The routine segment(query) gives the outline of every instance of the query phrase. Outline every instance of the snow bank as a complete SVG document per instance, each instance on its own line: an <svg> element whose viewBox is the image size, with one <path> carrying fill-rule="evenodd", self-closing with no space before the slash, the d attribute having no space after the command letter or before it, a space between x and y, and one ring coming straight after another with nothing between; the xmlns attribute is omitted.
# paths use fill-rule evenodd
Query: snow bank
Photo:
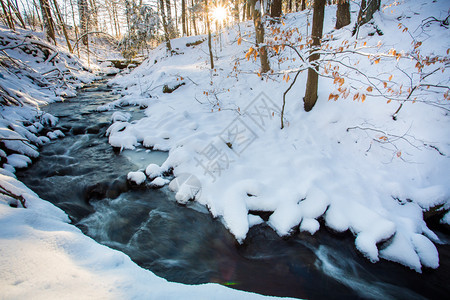
<svg viewBox="0 0 450 300"><path fill-rule="evenodd" d="M65 136L60 130L46 132L42 130L48 125L55 126L58 119L50 114L42 112L39 107L46 104L57 101L63 101L62 96L72 97L76 95L76 89L86 83L90 82L95 78L78 59L60 48L53 46L29 31L19 29L13 32L0 27L0 43L2 50L0 54L2 70L0 78L0 145L2 150L10 154L5 161L1 160L0 165L11 172L15 172L15 168L22 168L31 163L31 159L39 156L38 147L51 140Z"/></svg>
<svg viewBox="0 0 450 300"><path fill-rule="evenodd" d="M180 54L168 57L163 45L151 52L149 59L131 73L111 80L123 97L101 109L110 109L120 105L138 105L146 108L146 117L132 123L121 122L110 127L109 140L112 145L124 149L133 149L138 146L171 151L163 166L149 165L145 173L152 179L161 178L171 170L175 177L189 173L200 181L201 193L194 193L179 184L175 190L177 200L184 204L191 198L208 207L213 216L222 218L224 224L240 242L244 241L249 227L262 221L249 213L254 210L272 213L267 223L280 235L290 235L298 229L314 234L320 227L319 219L323 218L327 227L339 232L350 230L355 235L355 247L373 263L382 258L401 263L419 272L423 266L438 268L438 254L432 241L438 242L437 236L427 228L422 215L427 209L440 206L448 211L450 204L450 159L448 104L441 94L421 90L414 102L405 102L395 120L391 117L402 102L398 100L389 100L367 92L366 77L348 68L345 86L352 89L352 93L368 94L360 102L349 99L327 101L331 93L337 93L338 86L329 78L320 78L318 103L310 113L304 112L301 100L305 92L306 73L301 73L287 97L284 123L286 127L280 131L281 96L292 82L293 74L286 80L285 74L303 66L288 47L276 53L270 49L273 74L258 77L259 60L246 60L244 56L254 39L253 25L249 22L226 30L213 46L218 58L213 71L209 69L206 43L190 47L185 45L200 37L181 38L172 41L172 45ZM449 7L445 1L406 1L393 5L387 0L381 12L375 14L375 22L384 35L378 36L371 24L361 27L357 38L351 36L351 25L334 31L335 6L327 6L324 31L332 46L361 45L360 54L346 53L342 60L354 64L372 80L377 80L376 88L391 87L405 92L410 80L403 72L410 72L415 80L415 60L383 58L376 62L372 55L379 53L412 53L415 49L410 34L423 43L420 47L421 55L440 55L448 58L448 31L436 22L421 28L422 20L432 16L446 18ZM296 29L304 38L307 20L305 12L288 16L280 30L293 29L293 39L297 38ZM429 81L449 85L448 68L430 75ZM171 93L163 93L163 87L177 82L186 83ZM271 30L267 30L267 39L272 40ZM239 36L244 37L242 45L237 42Z"/></svg>

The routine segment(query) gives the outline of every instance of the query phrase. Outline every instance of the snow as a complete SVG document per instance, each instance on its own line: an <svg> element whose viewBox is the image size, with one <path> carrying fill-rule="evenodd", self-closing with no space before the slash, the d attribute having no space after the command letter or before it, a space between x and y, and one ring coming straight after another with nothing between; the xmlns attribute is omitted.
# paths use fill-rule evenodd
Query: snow
<svg viewBox="0 0 450 300"><path fill-rule="evenodd" d="M111 145L123 149L142 147L169 151L169 157L161 166L149 165L145 173L151 178L168 178L163 174L190 174L199 180L200 188L198 194L178 183L172 189L181 204L193 200L207 207L213 217L219 217L239 242L244 242L249 228L260 221L250 214L251 210L273 212L267 223L281 236L290 235L298 228L313 234L320 229L319 219L323 218L326 226L337 232L350 231L355 237L355 247L373 263L381 258L398 262L420 272L423 266L434 268L438 266L438 255L433 242L441 242L423 221L423 212L439 206L446 210L450 209L450 162L447 155L450 151L448 105L441 92L422 89L415 93L415 100L402 102L409 84L440 84L447 86L449 82L448 68L435 72L423 81L417 73L414 60L390 58L387 54L394 49L405 56L415 52L414 41L421 41L420 55L440 55L446 58L449 45L448 31L436 22L421 28L422 20L432 16L446 18L449 7L445 1L428 2L406 1L390 6L391 2L385 1L381 12L375 14L375 22L384 35L372 34L374 30L370 24L361 27L357 38L351 36L352 25L334 31L335 6L326 6L324 32L332 47L354 45L358 54L347 53L335 59L357 66L368 78L373 89L393 88L390 99L368 92L367 78L350 68L340 73L346 78L342 87L352 89L350 98L327 101L329 94L340 93L332 78L319 78L319 100L311 112L304 112L301 100L305 91L306 72L301 73L286 99L285 128L280 131L280 116L282 96L293 79L293 72L302 66L294 52L286 48L278 54L271 52L272 75L258 76L259 60L244 59L254 37L253 24L249 22L225 30L213 46L217 57L215 62L216 70L209 70L207 42L190 48L184 46L200 37L186 37L173 40L172 47L179 49L180 54L168 57L163 45L150 52L150 58L129 74L119 75L110 81L123 97L102 107L108 109L124 105L138 105L145 108L146 117L131 123L113 124L108 131ZM289 14L281 30L294 29L305 35L306 13ZM171 86L181 82L186 83L171 93L163 93L163 85ZM351 101L355 93L366 94L364 100ZM392 116L401 103L405 103L394 120ZM266 30L266 40L273 41L270 30ZM376 53L387 53L375 63ZM285 83L282 77L289 72L291 76ZM238 36L245 37L241 45L237 43Z"/></svg>
<svg viewBox="0 0 450 300"><path fill-rule="evenodd" d="M146 176L144 172L136 171L138 172L129 172L127 176L127 179L132 182L138 185L139 185L145 182L146 178Z"/></svg>
<svg viewBox="0 0 450 300"><path fill-rule="evenodd" d="M155 187L162 187L170 182L169 180L161 178L162 177L158 177L156 178L150 182L150 186Z"/></svg>
<svg viewBox="0 0 450 300"><path fill-rule="evenodd" d="M7 157L7 163L15 168L25 168L32 162L30 158L24 155L18 154L12 154Z"/></svg>

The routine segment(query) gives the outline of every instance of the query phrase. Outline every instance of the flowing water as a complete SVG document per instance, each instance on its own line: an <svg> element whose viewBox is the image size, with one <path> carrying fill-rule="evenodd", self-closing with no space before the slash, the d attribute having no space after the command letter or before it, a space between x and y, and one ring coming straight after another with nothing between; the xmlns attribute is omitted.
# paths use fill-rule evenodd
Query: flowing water
<svg viewBox="0 0 450 300"><path fill-rule="evenodd" d="M43 108L61 119L57 127L65 132L66 137L52 142L41 149L41 156L31 167L18 173L18 177L43 198L53 203L66 211L74 224L100 243L124 252L139 265L171 281L193 284L215 282L235 288L270 295L315 299L356 299L361 298L384 299L444 299L450 292L447 280L450 270L450 248L448 244L438 246L441 265L438 270L424 270L422 275L394 263L384 261L374 265L357 253L350 234L333 234L322 228L316 235L297 233L289 238L280 238L265 224L252 227L244 244L238 245L219 220L212 218L206 209L194 202L186 207L177 204L172 193L166 188L156 190L145 187L135 187L126 182L127 172L143 169L150 163L162 164L168 154L144 149L120 152L113 149L108 143L105 133L110 123L112 112L96 112L98 106L118 98L102 81L80 91L79 96L61 103L55 103ZM137 107L125 107L123 111L132 111L135 119L143 117L145 113Z"/></svg>

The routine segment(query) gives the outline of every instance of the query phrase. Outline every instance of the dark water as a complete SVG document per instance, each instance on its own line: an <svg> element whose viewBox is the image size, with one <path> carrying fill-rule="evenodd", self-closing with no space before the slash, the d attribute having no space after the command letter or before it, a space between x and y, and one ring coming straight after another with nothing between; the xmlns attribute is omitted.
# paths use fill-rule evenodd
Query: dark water
<svg viewBox="0 0 450 300"><path fill-rule="evenodd" d="M87 234L101 243L124 252L138 264L171 281L193 284L215 282L239 289L270 295L315 299L355 299L362 298L385 299L445 299L450 291L447 283L450 272L450 252L449 245L438 246L441 267L437 270L424 270L423 274L418 274L400 265L385 261L375 264L369 262L354 250L353 238L349 233L336 235L322 228L313 238L309 234L297 233L287 239L280 238L265 224L251 228L244 245L239 245L219 221L212 218L204 208L196 204L185 207L177 204L172 193L165 188L158 190L134 187L126 182L127 172L143 168L151 162L161 164L167 155L163 153L146 150L117 152L108 143L104 133L110 124L112 112L96 113L96 107L118 98L101 82L82 90L77 98L50 105L43 109L61 118L58 127L66 133L65 139L54 141L41 149L41 156L30 168L18 173L19 178L43 198L64 209L70 216L73 222ZM126 107L123 111L133 111L136 119L142 117L144 113L137 108Z"/></svg>

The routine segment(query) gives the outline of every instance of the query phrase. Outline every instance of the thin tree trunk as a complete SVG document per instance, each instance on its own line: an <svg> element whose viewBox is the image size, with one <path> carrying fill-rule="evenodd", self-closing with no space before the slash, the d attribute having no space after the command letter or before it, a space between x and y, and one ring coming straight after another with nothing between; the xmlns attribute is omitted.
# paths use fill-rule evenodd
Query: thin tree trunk
<svg viewBox="0 0 450 300"><path fill-rule="evenodd" d="M114 1L112 5L113 12L114 22L116 29L117 37L120 37L121 35L120 26L119 22L118 13L117 9L116 4Z"/></svg>
<svg viewBox="0 0 450 300"><path fill-rule="evenodd" d="M306 9L306 0L301 0L301 11L302 11Z"/></svg>
<svg viewBox="0 0 450 300"><path fill-rule="evenodd" d="M208 17L209 11L208 2L209 1L205 0L206 11L205 16L206 14L206 21L208 36L208 46L209 50L210 60L211 69L214 69L214 63L212 50L211 39L212 41L210 27L209 15Z"/></svg>
<svg viewBox="0 0 450 300"><path fill-rule="evenodd" d="M174 5L175 21L175 35L178 36L178 23L177 8L177 4L176 6L177 0L174 0Z"/></svg>
<svg viewBox="0 0 450 300"><path fill-rule="evenodd" d="M8 0L9 5L11 6L14 12L14 13L19 20L19 21L24 29L26 29L26 26L24 21L22 17L18 8L17 2L15 3L14 3L10 0Z"/></svg>
<svg viewBox="0 0 450 300"><path fill-rule="evenodd" d="M264 43L264 25L262 21L262 11L261 0L257 0L256 2L253 0L252 3L254 3L253 16L255 30L256 40L256 46L259 48L258 51L260 58L261 66L260 73L267 73L270 69L267 52L265 46L259 46Z"/></svg>
<svg viewBox="0 0 450 300"><path fill-rule="evenodd" d="M308 69L308 73L305 96L303 100L304 100L304 107L305 111L310 111L314 106L317 100L318 80L318 72L319 68L315 61L320 58L320 54L313 54L320 46L322 35L323 30L324 14L325 0L315 0L314 3L313 15L312 36L312 53L309 58L309 63L316 66Z"/></svg>
<svg viewBox="0 0 450 300"><path fill-rule="evenodd" d="M194 30L194 34L197 35L198 35L198 31L196 22L195 18L195 14L193 10L192 13L192 23ZM191 7L194 7L194 3L193 0L191 0Z"/></svg>
<svg viewBox="0 0 450 300"><path fill-rule="evenodd" d="M30 6L30 5L29 1L26 1L29 16L30 16L28 20L30 21L28 22L33 31L35 31L36 20L35 17L34 11Z"/></svg>
<svg viewBox="0 0 450 300"><path fill-rule="evenodd" d="M66 28L66 26L61 16L60 12L59 7L56 0L53 0L54 5L55 7L56 13L57 15L63 30L64 35L67 43L68 48L71 54L73 51Z"/></svg>
<svg viewBox="0 0 450 300"><path fill-rule="evenodd" d="M338 29L350 24L350 2L347 0L338 0L337 7L336 18L336 23L335 28Z"/></svg>
<svg viewBox="0 0 450 300"><path fill-rule="evenodd" d="M4 0L0 0L1 4L6 20L6 24L10 29L15 30L14 25L14 23L3 1Z"/></svg>
<svg viewBox="0 0 450 300"><path fill-rule="evenodd" d="M252 10L252 6L251 2L255 3L254 2L253 0L247 0L246 6L246 10L247 20L250 20L252 17L253 12ZM253 6L254 8L254 3Z"/></svg>
<svg viewBox="0 0 450 300"><path fill-rule="evenodd" d="M182 0L181 3L181 7L182 13L181 11L182 25L182 34L184 37L187 33L186 22L186 7L185 0Z"/></svg>
<svg viewBox="0 0 450 300"><path fill-rule="evenodd" d="M41 9L42 13L43 21L46 32L47 39L50 40L48 41L53 40L54 44L57 45L55 36L54 23L51 14L50 10L50 6L48 0L40 0Z"/></svg>
<svg viewBox="0 0 450 300"><path fill-rule="evenodd" d="M171 11L171 7L170 0L165 0L166 8L166 20L169 32L169 36L170 38L174 38L176 35L175 33L173 21Z"/></svg>
<svg viewBox="0 0 450 300"><path fill-rule="evenodd" d="M162 21L164 31L164 35L166 44L167 51L171 56L172 50L170 40L169 32L168 31L168 27L164 10L164 0L160 0L160 10Z"/></svg>
<svg viewBox="0 0 450 300"><path fill-rule="evenodd" d="M94 31L99 31L98 14L98 10L97 5L95 0L89 0L91 9L89 12L90 16L90 19L94 29Z"/></svg>
<svg viewBox="0 0 450 300"><path fill-rule="evenodd" d="M235 23L239 23L240 18L239 15L239 6L240 2L239 0L235 0L234 3L234 17Z"/></svg>
<svg viewBox="0 0 450 300"><path fill-rule="evenodd" d="M44 29L43 20L42 22L39 14L39 9L37 4L35 0L33 0L33 4L36 11L36 16L37 14L38 21L41 26L42 32Z"/></svg>
<svg viewBox="0 0 450 300"><path fill-rule="evenodd" d="M72 21L74 25L75 40L78 41L78 31L75 20L75 12L73 2L73 0L70 0L70 2L72 13ZM75 47L77 48L77 52L79 58L80 56L80 54L79 47Z"/></svg>
<svg viewBox="0 0 450 300"><path fill-rule="evenodd" d="M87 33L89 32L89 20L88 5L86 0L78 0L79 21L81 30L80 29L80 34L83 38L82 40L83 44L87 46L89 41Z"/></svg>

